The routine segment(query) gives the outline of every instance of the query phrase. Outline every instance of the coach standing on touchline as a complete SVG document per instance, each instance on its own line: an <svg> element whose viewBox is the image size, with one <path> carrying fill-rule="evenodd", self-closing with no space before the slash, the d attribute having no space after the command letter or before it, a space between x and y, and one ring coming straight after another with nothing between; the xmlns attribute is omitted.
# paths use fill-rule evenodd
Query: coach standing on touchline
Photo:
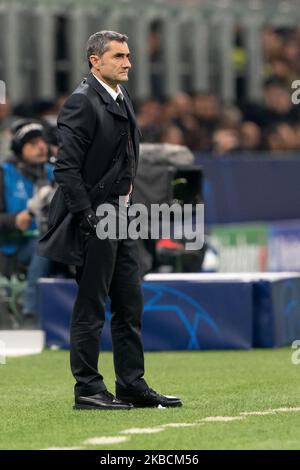
<svg viewBox="0 0 300 470"><path fill-rule="evenodd" d="M99 239L96 234L98 218L94 213L100 203L111 202L118 208L119 195L130 197L137 168L139 149L139 132L130 98L125 88L119 84L128 80L128 72L131 67L127 36L113 31L101 31L92 35L87 42L87 58L91 72L66 101L58 117L59 152L54 174L59 187L52 201L49 216L49 232L40 240L39 254L55 260L76 266L76 280L78 284L78 293L74 307L71 328L71 369L76 380L75 391L75 408L95 409L128 409L133 407L182 406L179 398L163 396L151 389L144 380L144 358L141 337L141 321L143 302L139 270L137 241L130 239ZM111 300L111 326L116 384L116 397L107 391L102 375L98 371L99 342L105 319L105 306L108 296Z"/></svg>

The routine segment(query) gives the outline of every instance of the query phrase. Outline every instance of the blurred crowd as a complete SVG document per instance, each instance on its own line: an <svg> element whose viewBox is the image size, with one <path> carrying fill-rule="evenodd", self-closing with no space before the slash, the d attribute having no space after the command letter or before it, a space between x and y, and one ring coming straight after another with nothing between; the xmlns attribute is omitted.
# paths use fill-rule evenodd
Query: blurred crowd
<svg viewBox="0 0 300 470"><path fill-rule="evenodd" d="M250 103L240 107L223 105L216 95L209 93L198 93L194 97L182 92L164 104L154 100L147 101L139 107L138 120L142 133L142 139L146 142L158 142L185 145L194 151L210 152L214 155L222 155L239 151L251 152L256 151L295 151L300 150L300 117L299 110L291 101L290 92L281 81L272 78L265 83L263 91L263 103Z"/></svg>
<svg viewBox="0 0 300 470"><path fill-rule="evenodd" d="M232 104L223 103L217 93L213 91L200 92L193 94L183 91L169 99L165 99L159 85L158 76L154 77L152 85L152 98L136 104L138 123L141 130L143 142L169 143L186 145L193 151L208 152L216 156L230 153L264 151L273 152L300 151L300 106L292 102L292 95L295 90L291 86L294 80L300 79L300 28L276 29L268 27L264 28L261 39L264 62L263 74L264 82L261 99L257 102L246 101L245 92L247 77L247 56L239 27L237 27L235 46L232 55L232 65L236 72L236 103ZM8 103L0 106L0 161L6 158L9 152L11 134L10 127L14 120L20 117L40 119L46 124L49 131L49 144L55 144L55 133L54 129L58 112L64 100L62 95L57 100L26 103L13 107ZM161 55L161 33L156 24L149 36L149 53L154 72Z"/></svg>
<svg viewBox="0 0 300 470"><path fill-rule="evenodd" d="M272 151L270 152L296 151L300 150L300 107L292 102L293 89L292 84L294 80L300 79L300 28L278 29L267 27L262 32L261 41L264 66L262 72L264 80L261 99L257 102L246 101L245 93L247 78L247 54L244 46L240 28L237 26L235 46L232 52L232 65L236 74L236 103L229 105L223 102L215 92L206 92L194 94L180 93L169 100L153 99L146 101L139 106L138 118L144 141L151 142L164 142L187 145L193 151L209 152L213 155L222 155L235 152ZM151 42L153 49L152 54L154 65L159 55L159 35L155 28L151 35L157 40ZM158 98L162 94L156 85Z"/></svg>

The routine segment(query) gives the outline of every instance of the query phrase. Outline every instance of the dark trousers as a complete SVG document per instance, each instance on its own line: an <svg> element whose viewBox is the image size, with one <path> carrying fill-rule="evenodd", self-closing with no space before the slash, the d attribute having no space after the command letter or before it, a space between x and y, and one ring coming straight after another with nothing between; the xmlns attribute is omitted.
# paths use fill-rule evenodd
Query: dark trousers
<svg viewBox="0 0 300 470"><path fill-rule="evenodd" d="M146 389L147 385L143 378L144 372L144 358L141 337L141 319L143 308L143 300L138 262L138 248L136 240L129 239L117 240L109 239L101 240L95 234L86 240L85 260L84 265L76 269L76 280L78 284L78 292L73 311L71 326L71 344L70 359L72 372L76 380L75 391L75 396L95 394L106 389L102 376L98 370L99 342L105 319L105 306L108 296L111 300L111 328L115 374L117 383L128 389L142 390Z"/></svg>

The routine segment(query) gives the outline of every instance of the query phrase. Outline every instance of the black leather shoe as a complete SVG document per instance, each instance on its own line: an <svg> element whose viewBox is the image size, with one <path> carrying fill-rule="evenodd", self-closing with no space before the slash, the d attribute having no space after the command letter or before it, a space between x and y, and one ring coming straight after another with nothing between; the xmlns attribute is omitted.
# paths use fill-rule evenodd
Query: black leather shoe
<svg viewBox="0 0 300 470"><path fill-rule="evenodd" d="M94 395L88 396L80 396L75 398L75 402L74 409L92 409L113 410L124 410L133 409L133 404L119 400L115 398L113 394L112 394L106 390Z"/></svg>
<svg viewBox="0 0 300 470"><path fill-rule="evenodd" d="M132 403L134 407L140 407L138 408L149 407L160 407L158 406L167 407L178 407L182 406L182 401L178 398L170 396L165 396L158 393L150 388L145 389L147 390L132 393L131 391L126 393L126 389L119 390L117 385L117 392L116 394L118 399L123 401Z"/></svg>

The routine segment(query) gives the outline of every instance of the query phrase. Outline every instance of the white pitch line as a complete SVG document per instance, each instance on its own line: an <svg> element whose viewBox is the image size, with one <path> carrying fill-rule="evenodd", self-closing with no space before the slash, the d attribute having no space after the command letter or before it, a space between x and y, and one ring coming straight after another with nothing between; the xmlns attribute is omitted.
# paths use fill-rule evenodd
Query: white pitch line
<svg viewBox="0 0 300 470"><path fill-rule="evenodd" d="M242 416L210 416L212 417L207 417L203 419L199 420L202 422L228 422L237 420L241 420L246 419Z"/></svg>
<svg viewBox="0 0 300 470"><path fill-rule="evenodd" d="M279 408L275 408L264 411L241 412L240 414L246 416L261 416L273 414L278 413L298 412L300 411L300 407L283 407Z"/></svg>
<svg viewBox="0 0 300 470"><path fill-rule="evenodd" d="M172 428L189 427L198 426L202 423L169 423L161 425L161 427L166 428Z"/></svg>
<svg viewBox="0 0 300 470"><path fill-rule="evenodd" d="M152 428L131 428L124 430L119 433L124 434L148 434L157 433L165 430L164 429L163 427L154 427Z"/></svg>
<svg viewBox="0 0 300 470"><path fill-rule="evenodd" d="M268 415L275 414L275 412L271 410L267 410L269 411L260 411L244 412L239 413L244 416L263 416Z"/></svg>
<svg viewBox="0 0 300 470"><path fill-rule="evenodd" d="M81 447L49 447L51 448L43 449L44 450L54 450L52 451L61 450L80 450L83 448Z"/></svg>
<svg viewBox="0 0 300 470"><path fill-rule="evenodd" d="M276 408L270 411L279 412L298 412L300 411L300 407L284 407L280 408Z"/></svg>
<svg viewBox="0 0 300 470"><path fill-rule="evenodd" d="M129 438L124 436L115 436L111 437L101 436L103 437L98 437L90 438L84 441L83 444L86 445L99 445L112 444L116 444L125 442L129 440Z"/></svg>
<svg viewBox="0 0 300 470"><path fill-rule="evenodd" d="M130 428L119 432L119 434L126 434L130 435L139 434L149 434L161 432L168 428L190 427L203 425L210 422L228 422L244 420L247 416L263 416L277 413L300 412L300 407L283 407L279 408L276 408L263 411L256 411L242 412L237 416L210 416L203 418L196 422L192 423L167 423L158 427L146 428ZM130 437L123 436L107 437L97 437L88 439L83 442L83 445L94 445L115 444L128 441ZM62 448L57 448L53 447L45 450L74 450L81 449L76 447Z"/></svg>

